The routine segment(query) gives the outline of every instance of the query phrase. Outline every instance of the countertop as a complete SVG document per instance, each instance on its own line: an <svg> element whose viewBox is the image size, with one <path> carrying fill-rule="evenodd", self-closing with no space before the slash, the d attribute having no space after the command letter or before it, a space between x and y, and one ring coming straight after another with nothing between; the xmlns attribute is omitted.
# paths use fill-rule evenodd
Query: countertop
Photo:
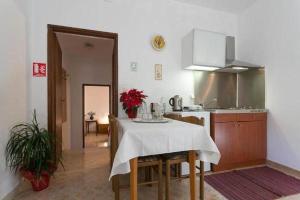
<svg viewBox="0 0 300 200"><path fill-rule="evenodd" d="M173 111L173 113L176 112L180 113L185 112L202 112L219 113L225 113L223 114L228 113L265 113L269 111L266 109L202 109L200 110L189 110L177 111Z"/></svg>
<svg viewBox="0 0 300 200"><path fill-rule="evenodd" d="M269 111L266 109L210 109L210 112L213 113L265 113Z"/></svg>

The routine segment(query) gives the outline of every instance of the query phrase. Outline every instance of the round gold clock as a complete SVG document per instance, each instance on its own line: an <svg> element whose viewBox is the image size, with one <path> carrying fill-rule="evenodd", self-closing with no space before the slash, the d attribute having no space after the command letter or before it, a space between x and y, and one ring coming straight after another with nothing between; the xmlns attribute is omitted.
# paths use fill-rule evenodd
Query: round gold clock
<svg viewBox="0 0 300 200"><path fill-rule="evenodd" d="M158 35L157 35L153 37L152 41L152 45L154 49L158 51L162 50L165 46L165 41L163 37L164 36Z"/></svg>

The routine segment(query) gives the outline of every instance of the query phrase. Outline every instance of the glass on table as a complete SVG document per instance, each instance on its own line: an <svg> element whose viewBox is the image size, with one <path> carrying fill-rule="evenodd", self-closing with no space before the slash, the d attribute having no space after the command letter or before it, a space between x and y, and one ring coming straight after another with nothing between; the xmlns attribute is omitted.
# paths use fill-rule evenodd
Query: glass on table
<svg viewBox="0 0 300 200"><path fill-rule="evenodd" d="M152 118L152 117L151 113L148 113L148 109L147 104L146 102L142 102L144 103L139 107L138 112L138 118L145 120L151 120Z"/></svg>

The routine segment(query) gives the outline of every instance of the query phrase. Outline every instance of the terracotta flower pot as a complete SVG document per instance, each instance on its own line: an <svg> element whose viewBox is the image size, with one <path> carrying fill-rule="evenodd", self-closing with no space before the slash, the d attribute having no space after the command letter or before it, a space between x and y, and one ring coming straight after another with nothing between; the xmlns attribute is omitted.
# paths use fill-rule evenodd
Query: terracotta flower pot
<svg viewBox="0 0 300 200"><path fill-rule="evenodd" d="M40 178L35 178L30 181L33 189L35 191L41 191L47 188L48 188L50 180L50 175L46 173L40 176Z"/></svg>
<svg viewBox="0 0 300 200"><path fill-rule="evenodd" d="M42 172L39 178L34 175L31 171L22 169L20 170L23 177L30 181L31 185L32 185L32 189L35 191L41 191L47 188L48 188L50 180L50 176L48 172Z"/></svg>
<svg viewBox="0 0 300 200"><path fill-rule="evenodd" d="M137 117L137 109L131 109L127 110L127 112L128 118L133 119Z"/></svg>

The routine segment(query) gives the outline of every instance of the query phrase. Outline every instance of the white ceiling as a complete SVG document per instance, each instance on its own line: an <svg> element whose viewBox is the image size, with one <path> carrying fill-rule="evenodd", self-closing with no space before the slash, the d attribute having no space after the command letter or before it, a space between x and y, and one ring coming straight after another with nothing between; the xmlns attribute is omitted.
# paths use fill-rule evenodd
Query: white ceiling
<svg viewBox="0 0 300 200"><path fill-rule="evenodd" d="M255 3L258 0L176 0L179 1L192 4L217 10L231 13L236 14L240 13Z"/></svg>
<svg viewBox="0 0 300 200"><path fill-rule="evenodd" d="M56 33L61 49L63 54L83 57L89 59L101 59L106 57L112 55L113 51L113 47L114 43L113 39L110 39L93 37L78 35L62 33ZM87 47L86 44L88 44L93 46Z"/></svg>

